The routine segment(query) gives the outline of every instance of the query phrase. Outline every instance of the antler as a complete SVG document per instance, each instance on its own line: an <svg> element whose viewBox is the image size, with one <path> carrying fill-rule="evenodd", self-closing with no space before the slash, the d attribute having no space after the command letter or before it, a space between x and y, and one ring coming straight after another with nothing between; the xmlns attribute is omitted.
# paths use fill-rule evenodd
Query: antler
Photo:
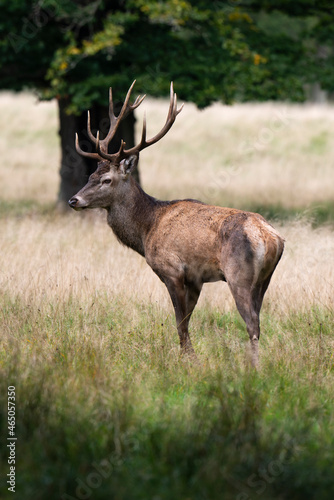
<svg viewBox="0 0 334 500"><path fill-rule="evenodd" d="M139 95L133 104L129 104L131 93L136 81L135 79L128 91L121 110L117 118L114 113L114 109L112 97L112 88L109 89L109 111L110 127L107 135L103 140L99 141L99 132L97 132L97 137L94 136L91 130L90 112L88 110L87 125L87 130L89 138L95 145L98 152L96 153L85 152L80 148L79 143L78 134L76 134L76 139L75 143L77 152L81 155L87 157L99 160L103 159L103 156L99 153L107 154L109 144L114 136L122 119L126 117L129 113L138 107L147 95L140 97Z"/></svg>
<svg viewBox="0 0 334 500"><path fill-rule="evenodd" d="M137 146L127 150L124 149L125 143L122 139L120 148L118 152L113 154L108 154L108 146L116 132L120 122L127 114L135 109L139 106L146 96L138 97L132 105L129 102L132 90L136 81L135 79L128 91L122 108L118 116L116 117L113 110L112 91L110 87L109 98L109 109L110 127L107 136L102 140L99 139L99 131L96 137L92 134L90 122L90 113L88 112L87 128L88 136L95 145L97 153L84 152L79 145L78 134L76 134L76 150L80 155L92 158L97 160L106 159L114 163L118 163L123 159L133 154L139 154L139 152L147 147L152 145L157 142L169 131L177 116L183 108L183 103L179 110L177 107L177 97L173 89L173 82L171 82L170 89L170 103L167 118L164 126L158 134L149 140L146 139L146 118L144 117L141 140Z"/></svg>

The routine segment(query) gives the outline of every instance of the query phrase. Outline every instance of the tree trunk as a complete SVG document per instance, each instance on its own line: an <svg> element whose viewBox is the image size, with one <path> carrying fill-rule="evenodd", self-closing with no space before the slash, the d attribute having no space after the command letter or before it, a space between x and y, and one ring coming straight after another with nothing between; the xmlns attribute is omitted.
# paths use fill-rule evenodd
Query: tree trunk
<svg viewBox="0 0 334 500"><path fill-rule="evenodd" d="M87 129L87 112L77 115L70 115L65 112L69 104L68 99L63 98L58 100L59 108L59 122L60 126L59 133L61 141L60 186L58 196L58 204L59 208L63 209L67 207L67 201L81 189L86 183L90 174L96 170L97 162L94 160L80 156L76 151L75 146L75 133L78 132L80 145L83 150L94 152L94 146L88 138ZM135 117L132 112L121 122L114 138L109 145L109 152L116 152L120 146L121 139L124 140L129 148L134 146ZM92 132L96 135L96 130L100 130L100 134L101 140L105 136L109 129L108 107L97 105L93 106L90 111ZM137 169L133 174L136 180L139 182L139 172ZM119 110L115 107L116 115Z"/></svg>

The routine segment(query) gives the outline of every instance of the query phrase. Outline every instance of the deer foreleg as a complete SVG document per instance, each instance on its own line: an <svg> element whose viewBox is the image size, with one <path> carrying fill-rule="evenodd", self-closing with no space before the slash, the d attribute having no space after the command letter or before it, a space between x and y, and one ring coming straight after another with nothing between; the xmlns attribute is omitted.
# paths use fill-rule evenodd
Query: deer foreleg
<svg viewBox="0 0 334 500"><path fill-rule="evenodd" d="M193 355L194 351L190 338L188 328L191 315L196 304L201 290L201 286L197 286L193 283L185 285L184 280L171 281L173 280L164 280L172 301L174 308L178 333L179 334L181 350L185 353Z"/></svg>

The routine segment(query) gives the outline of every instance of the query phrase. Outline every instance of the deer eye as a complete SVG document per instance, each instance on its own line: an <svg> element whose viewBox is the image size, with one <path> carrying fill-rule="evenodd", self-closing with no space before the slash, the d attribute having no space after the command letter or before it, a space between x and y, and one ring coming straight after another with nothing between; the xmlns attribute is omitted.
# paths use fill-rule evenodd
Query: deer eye
<svg viewBox="0 0 334 500"><path fill-rule="evenodd" d="M103 180L102 183L103 184L110 184L111 183L111 179L109 178L107 178Z"/></svg>

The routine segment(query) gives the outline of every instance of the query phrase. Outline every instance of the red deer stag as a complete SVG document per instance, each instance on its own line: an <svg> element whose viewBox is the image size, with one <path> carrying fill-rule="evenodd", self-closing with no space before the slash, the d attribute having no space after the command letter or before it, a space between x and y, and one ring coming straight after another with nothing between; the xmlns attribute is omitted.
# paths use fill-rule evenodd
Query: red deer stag
<svg viewBox="0 0 334 500"><path fill-rule="evenodd" d="M174 307L178 332L182 351L189 354L194 354L188 330L189 321L204 283L221 280L227 282L240 313L246 324L251 344L251 359L254 366L258 364L258 341L260 336L259 315L263 299L272 275L283 252L284 241L277 232L261 215L236 209L213 206L191 199L168 201L159 201L144 192L130 174L137 165L140 151L156 143L169 131L182 108L177 109L177 99L171 83L169 109L165 125L157 135L150 139L146 139L146 123L144 118L141 139L137 146L126 149L123 140L117 153L108 153L108 146L124 116L139 106L145 97L138 97L132 105L129 101L134 81L126 96L122 109L117 117L114 113L111 88L109 109L110 127L106 137L102 140L91 132L89 112L87 128L88 134L96 148L96 152L86 152L81 149L76 133L76 149L78 154L98 160L97 170L90 176L87 184L69 200L69 205L76 210L91 208L103 208L107 210L107 221L120 242L138 252L167 287Z"/></svg>

